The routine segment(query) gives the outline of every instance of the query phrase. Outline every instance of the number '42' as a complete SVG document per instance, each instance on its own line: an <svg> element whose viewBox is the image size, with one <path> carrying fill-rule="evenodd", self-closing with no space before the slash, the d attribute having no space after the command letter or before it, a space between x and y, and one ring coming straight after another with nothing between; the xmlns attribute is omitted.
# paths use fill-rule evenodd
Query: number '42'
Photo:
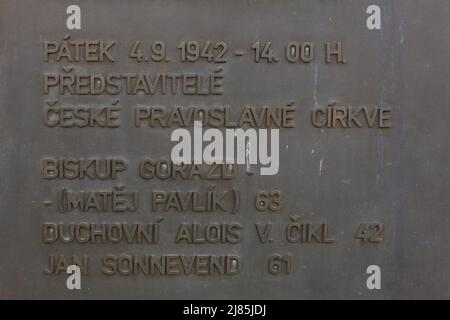
<svg viewBox="0 0 450 320"><path fill-rule="evenodd" d="M355 235L355 238L367 243L379 243L383 241L383 224L377 222L374 222L370 223L361 223L359 226Z"/></svg>

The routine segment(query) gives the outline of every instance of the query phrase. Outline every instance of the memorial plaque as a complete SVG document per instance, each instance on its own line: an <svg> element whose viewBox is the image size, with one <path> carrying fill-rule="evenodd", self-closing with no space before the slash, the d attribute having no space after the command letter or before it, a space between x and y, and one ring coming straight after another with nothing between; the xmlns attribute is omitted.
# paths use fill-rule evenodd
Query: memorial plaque
<svg viewBox="0 0 450 320"><path fill-rule="evenodd" d="M0 191L0 299L70 298L205 299L297 299L344 298L379 299L450 298L449 142L450 98L450 2L442 0L254 1L114 1L1 0L0 5Z"/></svg>

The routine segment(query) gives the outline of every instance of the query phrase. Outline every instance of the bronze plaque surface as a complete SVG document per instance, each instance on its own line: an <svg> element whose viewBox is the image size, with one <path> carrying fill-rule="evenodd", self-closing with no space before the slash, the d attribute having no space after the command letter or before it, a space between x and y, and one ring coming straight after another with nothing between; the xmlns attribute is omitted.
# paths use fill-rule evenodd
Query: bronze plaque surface
<svg viewBox="0 0 450 320"><path fill-rule="evenodd" d="M1 0L0 13L0 298L302 299L337 298L389 299L400 298L450 298L449 144L450 96L450 2L442 0L337 1L180 1L59 1Z"/></svg>

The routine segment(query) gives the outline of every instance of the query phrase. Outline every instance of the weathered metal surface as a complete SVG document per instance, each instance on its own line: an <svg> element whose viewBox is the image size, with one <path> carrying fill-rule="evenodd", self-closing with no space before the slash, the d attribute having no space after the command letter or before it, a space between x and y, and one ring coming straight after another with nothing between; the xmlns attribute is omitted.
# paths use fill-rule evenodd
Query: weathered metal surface
<svg viewBox="0 0 450 320"><path fill-rule="evenodd" d="M450 298L449 178L450 24L450 3L446 1L397 0L391 1L77 1L20 1L4 0L0 2L0 195L0 298L184 298L225 299L384 298ZM286 112L286 117L269 127L279 129L279 171L274 175L261 175L260 165L240 165L237 177L150 178L144 160L169 159L175 143L169 138L182 120L173 115L149 125L148 117L136 120L136 113L158 105L172 111L176 106L189 107L217 108L219 120L228 111L233 122L249 111L264 120L264 105L277 112ZM83 178L77 170L79 159L115 160L105 180L93 173L92 164ZM68 290L65 269L75 254L82 265L81 289ZM154 77L175 77L179 87L152 91L150 82L137 84L138 74ZM113 116L100 127L83 122L88 110L108 107ZM55 237L55 225L64 223L68 231L72 222L79 236L68 244ZM135 211L128 193L125 206L113 191L139 192L139 203ZM166 264L163 271L145 268L145 255ZM81 9L81 29L76 29L75 11L65 11L73 3ZM66 172L54 168L51 160L66 160ZM69 207L68 201L84 196L81 209ZM377 277L368 266L379 266L381 289L376 288ZM380 8L380 26L375 11L366 11L373 3ZM151 239L140 239L134 232L145 229ZM246 145L246 160L256 145ZM211 197L223 198L215 209ZM70 75L91 75L77 79L78 87ZM121 90L107 82L113 82L120 78ZM73 123L74 109L78 109L74 127L63 127ZM210 86L198 87L199 76ZM224 124L209 114L209 121L217 120L223 132ZM332 53L341 45L341 57ZM99 235L103 227L112 234ZM210 201L208 208L200 208L204 201ZM189 234L190 228L197 228L197 235ZM70 43L69 54L62 46ZM127 262L138 260L140 267Z"/></svg>

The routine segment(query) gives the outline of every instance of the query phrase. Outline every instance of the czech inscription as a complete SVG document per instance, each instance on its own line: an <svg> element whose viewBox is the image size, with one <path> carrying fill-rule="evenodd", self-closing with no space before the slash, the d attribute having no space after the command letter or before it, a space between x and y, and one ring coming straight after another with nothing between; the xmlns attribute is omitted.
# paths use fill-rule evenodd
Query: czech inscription
<svg viewBox="0 0 450 320"><path fill-rule="evenodd" d="M282 184L269 184L257 191L242 187L242 182L254 175L274 176L287 169L279 155L283 137L296 128L307 127L323 132L347 131L389 130L395 126L396 118L392 110L384 105L350 105L343 101L335 102L331 96L329 105L303 105L288 96L283 104L268 104L255 96L252 104L227 103L225 98L230 97L228 64L245 59L246 63L254 65L288 65L292 68L311 65L327 68L345 68L349 63L347 42L341 39L331 39L327 41L290 39L282 44L264 39L249 39L246 47L236 47L224 40L184 38L180 41L133 39L126 41L108 38L85 38L81 32L66 35L60 39L44 39L41 43L43 71L41 75L43 104L42 111L42 126L48 130L62 130L74 135L81 130L130 131L140 132L171 146L171 152L162 157L151 153L141 158L129 157L126 153L101 157L92 152L74 155L48 154L40 159L42 178L59 189L43 200L43 204L53 210L55 218L42 224L42 243L49 248L73 244L111 248L123 244L145 247L149 254L103 252L100 256L65 253L50 254L42 272L49 276L65 274L70 266L77 265L82 276L93 273L116 277L146 275L153 277L187 277L198 276L233 277L242 273L247 257L239 253L240 245L251 240L267 253L266 258L257 262L261 271L271 277L287 277L299 271L296 254L301 246L332 246L346 237L365 245L377 245L384 241L384 224L378 221L363 221L353 226L353 234L343 234L335 224L320 217L297 212L291 204L298 200L287 197ZM153 255L154 248L163 248L168 244L180 251ZM154 102L156 97L176 97L177 104ZM250 224L241 222L242 215L254 215L254 222ZM68 30L81 30L80 21L73 20ZM187 246L194 246L198 254L187 254L182 251ZM273 242L283 244L283 250L273 251L270 246ZM145 183L145 188L122 182L133 180ZM178 188L167 187L164 181L177 181ZM135 97L138 102L130 104L124 97ZM91 265L93 260L101 265L96 271ZM190 97L201 99L202 103L191 103ZM169 139L153 132L168 132ZM299 110L307 110L307 116L299 116ZM98 183L85 186L78 181ZM120 48L126 48L127 55L120 54ZM221 248L221 254L211 248Z"/></svg>

